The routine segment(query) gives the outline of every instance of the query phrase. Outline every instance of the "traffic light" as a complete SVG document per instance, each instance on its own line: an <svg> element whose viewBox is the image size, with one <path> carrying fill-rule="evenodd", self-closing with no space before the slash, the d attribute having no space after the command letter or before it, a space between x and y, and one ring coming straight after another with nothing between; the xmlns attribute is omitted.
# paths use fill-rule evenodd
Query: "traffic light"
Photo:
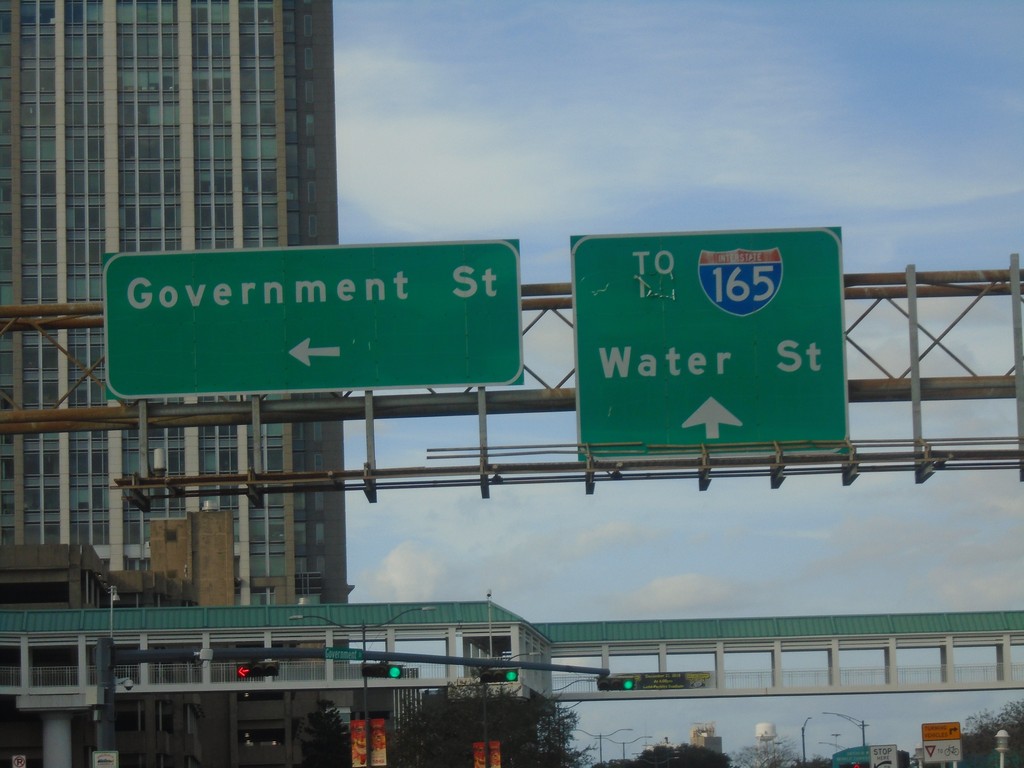
<svg viewBox="0 0 1024 768"><path fill-rule="evenodd" d="M633 690L636 686L636 680L635 676L629 675L613 675L598 677L597 684L598 690L603 691L626 691Z"/></svg>
<svg viewBox="0 0 1024 768"><path fill-rule="evenodd" d="M485 668L480 670L479 675L479 679L481 683L514 683L519 681L519 670L516 668Z"/></svg>
<svg viewBox="0 0 1024 768"><path fill-rule="evenodd" d="M369 678L379 678L398 679L404 677L404 670L402 666L395 664L385 662L383 663L366 663L362 664L362 676Z"/></svg>
<svg viewBox="0 0 1024 768"><path fill-rule="evenodd" d="M236 678L241 680L252 678L257 678L276 677L279 672L279 666L277 661L267 659L265 660L238 664L236 668Z"/></svg>

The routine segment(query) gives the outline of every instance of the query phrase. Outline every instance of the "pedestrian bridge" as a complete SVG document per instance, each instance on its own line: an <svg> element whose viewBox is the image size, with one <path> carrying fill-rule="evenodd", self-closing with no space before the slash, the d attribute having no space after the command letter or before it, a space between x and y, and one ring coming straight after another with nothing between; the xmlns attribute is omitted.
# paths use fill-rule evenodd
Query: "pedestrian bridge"
<svg viewBox="0 0 1024 768"><path fill-rule="evenodd" d="M96 639L112 635L117 651L148 651L143 662L115 666L118 684L135 694L266 689L352 689L364 686L359 661L326 659L324 647L349 648L421 659L404 662L405 674L399 680L369 679L369 688L433 688L476 683L472 659L490 657L546 664L608 668L613 673L642 673L680 687L655 686L628 691L599 691L595 675L524 668L520 681L526 689L570 701L635 698L737 697L1024 688L1024 611L534 623L495 604L482 602L365 604L0 611L0 696L14 696L20 708L44 710L54 703L84 708L96 705L99 680L95 662ZM265 659L277 659L277 675L237 677L238 665Z"/></svg>

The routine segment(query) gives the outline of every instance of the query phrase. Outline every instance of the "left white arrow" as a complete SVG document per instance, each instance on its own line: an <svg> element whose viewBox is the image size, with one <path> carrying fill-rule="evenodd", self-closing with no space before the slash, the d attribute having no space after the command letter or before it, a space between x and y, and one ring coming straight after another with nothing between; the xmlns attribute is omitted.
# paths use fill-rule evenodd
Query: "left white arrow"
<svg viewBox="0 0 1024 768"><path fill-rule="evenodd" d="M682 427L688 428L702 424L706 426L706 439L718 439L720 434L719 426L723 424L734 426L742 426L742 422L713 397L708 397L700 407L683 422Z"/></svg>
<svg viewBox="0 0 1024 768"><path fill-rule="evenodd" d="M340 347L336 346L330 347L311 347L311 338L306 338L288 352L307 367L311 365L310 359L313 357L340 357Z"/></svg>

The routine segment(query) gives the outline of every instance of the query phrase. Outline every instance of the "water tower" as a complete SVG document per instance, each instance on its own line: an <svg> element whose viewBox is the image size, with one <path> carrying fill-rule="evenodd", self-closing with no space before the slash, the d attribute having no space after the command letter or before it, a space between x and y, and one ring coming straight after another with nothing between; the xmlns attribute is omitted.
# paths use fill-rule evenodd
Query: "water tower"
<svg viewBox="0 0 1024 768"><path fill-rule="evenodd" d="M755 738L759 749L771 748L774 744L777 738L777 733L775 724L770 722L763 722L755 724Z"/></svg>

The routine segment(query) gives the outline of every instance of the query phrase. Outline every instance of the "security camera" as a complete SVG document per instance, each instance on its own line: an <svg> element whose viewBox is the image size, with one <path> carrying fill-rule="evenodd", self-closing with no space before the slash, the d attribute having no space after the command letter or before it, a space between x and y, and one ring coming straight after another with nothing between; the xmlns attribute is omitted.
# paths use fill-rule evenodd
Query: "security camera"
<svg viewBox="0 0 1024 768"><path fill-rule="evenodd" d="M134 681L130 678L123 678L116 681L127 691L131 691L134 686Z"/></svg>

